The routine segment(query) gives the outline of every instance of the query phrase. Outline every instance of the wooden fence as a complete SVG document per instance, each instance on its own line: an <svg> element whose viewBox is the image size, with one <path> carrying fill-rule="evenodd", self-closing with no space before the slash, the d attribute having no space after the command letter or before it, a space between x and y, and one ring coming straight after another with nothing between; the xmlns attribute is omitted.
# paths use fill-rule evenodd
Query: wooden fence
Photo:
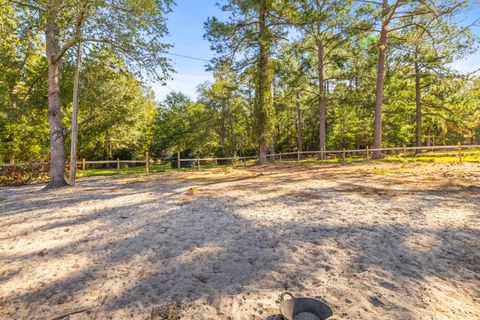
<svg viewBox="0 0 480 320"><path fill-rule="evenodd" d="M272 153L267 155L267 159L271 161L281 160L290 160L294 159L300 161L303 156L318 156L324 159L331 157L344 160L350 155L369 160L371 159L371 154L376 151L384 153L395 153L406 158L409 151L424 152L430 152L442 150L452 150L456 153L452 154L457 157L459 162L461 162L466 150L476 148L480 148L480 145L459 145L441 146L409 147L405 146L399 147L372 149L368 148L364 149L311 151L299 151ZM84 159L76 162L77 167L85 171L88 165L96 165L100 164L109 165L113 165L120 172L122 164L132 165L136 165L140 164L145 166L145 171L148 173L152 164L160 162L176 162L176 168L181 168L181 162L187 162L198 168L202 167L200 163L211 162L217 166L219 161L229 161L233 164L235 162L246 165L249 160L258 160L258 156L217 157L199 158L181 158L179 153L174 157L167 158L151 159L147 151L144 159L140 160L112 160L88 161ZM48 166L48 162L37 162L33 163L22 163L0 164L0 168L17 167L29 167ZM1 175L3 170L0 170Z"/></svg>

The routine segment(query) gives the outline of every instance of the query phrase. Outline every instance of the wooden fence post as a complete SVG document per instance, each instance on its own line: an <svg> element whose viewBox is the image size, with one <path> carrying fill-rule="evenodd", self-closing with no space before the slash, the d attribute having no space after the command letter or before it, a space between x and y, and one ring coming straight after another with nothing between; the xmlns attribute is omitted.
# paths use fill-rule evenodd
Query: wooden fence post
<svg viewBox="0 0 480 320"><path fill-rule="evenodd" d="M117 172L119 175L120 171L120 161L118 157L117 159Z"/></svg>
<svg viewBox="0 0 480 320"><path fill-rule="evenodd" d="M279 155L279 161L282 161L282 152L280 152Z"/></svg>
<svg viewBox="0 0 480 320"><path fill-rule="evenodd" d="M197 156L197 164L199 171L200 169L200 160Z"/></svg>
<svg viewBox="0 0 480 320"><path fill-rule="evenodd" d="M177 170L180 170L180 153L178 150L177 155Z"/></svg>
<svg viewBox="0 0 480 320"><path fill-rule="evenodd" d="M215 159L215 166L218 166L218 161L216 156Z"/></svg>
<svg viewBox="0 0 480 320"><path fill-rule="evenodd" d="M458 144L458 156L459 162L462 162L462 146L460 141Z"/></svg>
<svg viewBox="0 0 480 320"><path fill-rule="evenodd" d="M86 161L84 158L82 161L82 170L85 174L86 166Z"/></svg>
<svg viewBox="0 0 480 320"><path fill-rule="evenodd" d="M403 152L405 161L407 158L407 153L406 146L404 143L403 148Z"/></svg>
<svg viewBox="0 0 480 320"><path fill-rule="evenodd" d="M247 160L245 156L243 158L244 166L247 166Z"/></svg>
<svg viewBox="0 0 480 320"><path fill-rule="evenodd" d="M297 162L300 162L300 150L297 150Z"/></svg>
<svg viewBox="0 0 480 320"><path fill-rule="evenodd" d="M366 159L368 162L369 158L369 148L367 145L366 150Z"/></svg>
<svg viewBox="0 0 480 320"><path fill-rule="evenodd" d="M346 160L346 155L345 148L343 148L342 157L342 161L345 162Z"/></svg>
<svg viewBox="0 0 480 320"><path fill-rule="evenodd" d="M147 150L145 158L146 168L146 172L148 175L149 171L149 154Z"/></svg>

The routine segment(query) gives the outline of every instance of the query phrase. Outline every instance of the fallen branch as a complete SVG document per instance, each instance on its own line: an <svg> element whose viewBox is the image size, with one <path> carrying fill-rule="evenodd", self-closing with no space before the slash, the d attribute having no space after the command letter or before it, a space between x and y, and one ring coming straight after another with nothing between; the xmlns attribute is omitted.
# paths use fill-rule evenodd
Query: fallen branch
<svg viewBox="0 0 480 320"><path fill-rule="evenodd" d="M83 313L84 312L92 309L96 307L87 307L89 308L85 308L69 312L53 318L50 320L60 320L64 319L69 316L75 314Z"/></svg>

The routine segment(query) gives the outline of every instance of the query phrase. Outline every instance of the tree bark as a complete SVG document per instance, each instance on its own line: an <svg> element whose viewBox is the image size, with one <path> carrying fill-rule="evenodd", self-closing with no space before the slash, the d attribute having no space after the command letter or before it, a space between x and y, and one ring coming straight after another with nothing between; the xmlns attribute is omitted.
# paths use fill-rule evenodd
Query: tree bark
<svg viewBox="0 0 480 320"><path fill-rule="evenodd" d="M267 151L272 139L272 129L271 127L273 103L271 95L272 76L269 58L269 47L270 37L268 27L266 22L268 7L268 0L262 0L260 4L259 17L259 69L257 89L257 100L255 106L255 111L259 146L258 150L259 154L259 164L267 164Z"/></svg>
<svg viewBox="0 0 480 320"><path fill-rule="evenodd" d="M300 99L300 95L298 90L296 93L297 118L297 137L298 149L300 152L303 151L303 148L302 141L303 143L302 126L301 108Z"/></svg>
<svg viewBox="0 0 480 320"><path fill-rule="evenodd" d="M420 70L419 65L417 61L415 61L415 75L416 107L416 146L421 148L422 144L422 111L421 98L420 75ZM420 150L415 150L415 153L419 153Z"/></svg>
<svg viewBox="0 0 480 320"><path fill-rule="evenodd" d="M230 135L231 147L231 157L234 157L235 155L235 138L234 129L233 116L230 107L229 118Z"/></svg>
<svg viewBox="0 0 480 320"><path fill-rule="evenodd" d="M325 159L326 143L326 106L324 76L324 46L320 38L317 42L317 48L318 60L317 69L319 84L318 82L319 96L319 141L320 155L320 159Z"/></svg>
<svg viewBox="0 0 480 320"><path fill-rule="evenodd" d="M60 48L59 37L60 33L58 25L53 21L48 24L45 32L46 46L46 54L48 65L48 114L50 133L50 181L47 186L47 189L63 187L67 185L64 174L65 170L65 160L64 129L62 124L61 115L60 86L60 81L59 77L61 60L59 56Z"/></svg>
<svg viewBox="0 0 480 320"><path fill-rule="evenodd" d="M226 115L225 106L222 104L221 123L221 137L222 153L223 157L226 157L226 134L227 136L226 129L225 119Z"/></svg>
<svg viewBox="0 0 480 320"><path fill-rule="evenodd" d="M83 43L79 41L77 52L75 72L74 77L73 100L72 109L73 107L72 114L71 146L70 159L70 184L73 188L75 186L76 172L76 151L78 131L78 99L79 83L81 64L81 59Z"/></svg>
<svg viewBox="0 0 480 320"><path fill-rule="evenodd" d="M387 38L388 34L387 23L385 16L382 20L382 24L380 37L379 58L377 68L376 95L375 110L374 131L374 135L373 148L377 149L381 148L382 136L382 107L383 101L384 83L385 65L387 46ZM372 157L374 159L378 159L382 157L382 152L377 150L373 152ZM383 9L385 13L388 5L388 0L383 0Z"/></svg>

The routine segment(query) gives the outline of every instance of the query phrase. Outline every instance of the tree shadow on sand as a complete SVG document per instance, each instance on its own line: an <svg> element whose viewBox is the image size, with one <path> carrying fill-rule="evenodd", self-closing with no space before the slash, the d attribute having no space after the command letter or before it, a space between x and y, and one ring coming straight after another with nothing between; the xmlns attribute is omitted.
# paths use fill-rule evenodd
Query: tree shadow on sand
<svg viewBox="0 0 480 320"><path fill-rule="evenodd" d="M402 223L333 225L315 221L290 221L280 222L251 219L236 211L240 205L221 195L195 195L183 203L176 199L169 199L169 193L178 192L177 188L164 189L152 188L158 197L131 205L114 206L84 215L79 219L46 222L41 232L78 227L94 221L96 226L88 229L79 240L49 249L46 258L33 253L16 255L0 255L5 263L23 261L38 264L50 264L63 257L82 253L91 257L90 263L53 281L34 288L25 293L10 292L2 298L10 307L3 316L7 318L49 318L77 310L87 309L82 314L83 319L95 319L128 317L135 318L155 317L155 307L180 301L186 309L207 310L220 319L231 317L263 319L276 312L278 304L275 298L284 290L312 296L322 296L340 316L347 318L359 317L358 310L366 317L413 319L417 317L416 312L426 305L425 297L429 296L427 280L433 277L447 282L466 284L465 292L480 299L475 287L480 269L480 231L475 228L441 228L435 229L409 226ZM23 275L13 270L10 274L1 276L0 285ZM109 194L96 197L97 201L118 196ZM428 245L416 240L429 238ZM130 195L137 192L133 189L126 191Z"/></svg>

